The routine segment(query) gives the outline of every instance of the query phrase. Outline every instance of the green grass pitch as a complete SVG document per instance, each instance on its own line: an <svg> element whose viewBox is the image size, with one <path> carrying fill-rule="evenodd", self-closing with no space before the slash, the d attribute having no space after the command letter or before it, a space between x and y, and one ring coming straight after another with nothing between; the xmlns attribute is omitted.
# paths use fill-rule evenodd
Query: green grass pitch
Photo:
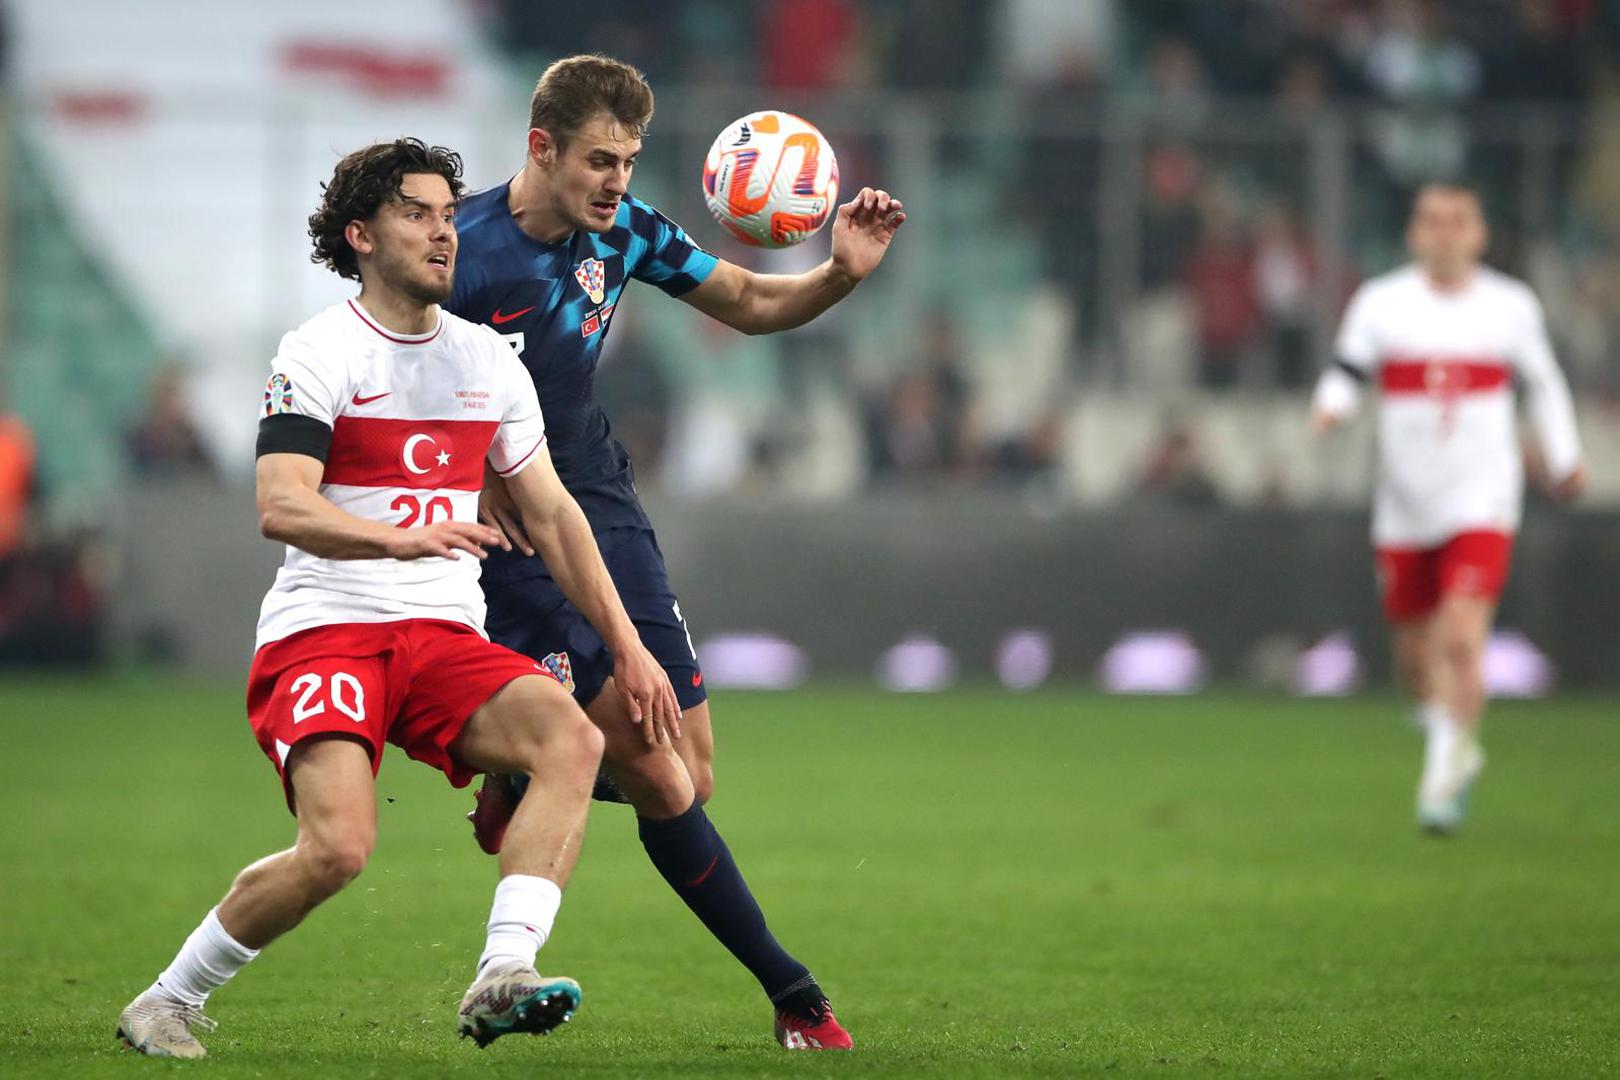
<svg viewBox="0 0 1620 1080"><path fill-rule="evenodd" d="M120 1006L150 981L242 865L292 838L272 771L251 741L236 688L152 680L52 680L0 680L0 979L0 1076L408 1077L898 1075L1501 1077L1620 1075L1620 708L1601 698L1497 704L1489 722L1490 763L1464 834L1441 842L1414 833L1409 806L1419 743L1389 698L1317 703L1222 695L1180 700L1110 699L1067 689L1012 696L981 688L920 697L827 686L781 695L722 693L717 700L719 798L710 807L783 941L816 970L858 1042L854 1055L788 1055L771 1042L769 1013L756 987L667 890L643 856L626 808L601 805L541 969L578 977L587 995L577 1020L551 1039L509 1037L482 1052L453 1036L454 1007L472 972L495 875L461 819L472 798L392 751L380 777L380 846L366 874L209 1002L219 1026L205 1063L148 1061L119 1050L112 1034Z"/></svg>

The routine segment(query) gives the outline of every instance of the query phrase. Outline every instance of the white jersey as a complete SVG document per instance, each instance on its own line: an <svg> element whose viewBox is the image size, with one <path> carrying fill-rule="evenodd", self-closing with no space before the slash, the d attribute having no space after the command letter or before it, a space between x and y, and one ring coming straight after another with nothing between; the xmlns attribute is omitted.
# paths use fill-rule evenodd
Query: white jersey
<svg viewBox="0 0 1620 1080"><path fill-rule="evenodd" d="M1353 413L1359 401L1361 383L1376 380L1382 392L1379 410L1379 478L1371 527L1375 544L1392 547L1433 547L1464 531L1491 530L1512 533L1519 527L1524 475L1513 400L1514 380L1521 382L1551 476L1561 480L1579 465L1580 451L1568 386L1554 359L1539 303L1527 284L1481 266L1461 290L1439 292L1418 266L1407 266L1365 282L1350 301L1335 347L1339 364L1324 374L1316 390L1316 408L1341 417Z"/></svg>
<svg viewBox="0 0 1620 1080"><path fill-rule="evenodd" d="M282 339L267 387L262 416L293 414L312 418L332 428L331 442L319 492L347 513L405 528L450 520L475 522L486 457L501 475L512 475L530 462L545 440L535 386L511 348L493 330L441 311L435 331L410 337L385 331L353 300L327 309ZM339 560L320 558L291 546L261 609L255 648L317 625L423 618L449 620L483 631L485 607L479 581L479 560L463 552L452 558Z"/></svg>

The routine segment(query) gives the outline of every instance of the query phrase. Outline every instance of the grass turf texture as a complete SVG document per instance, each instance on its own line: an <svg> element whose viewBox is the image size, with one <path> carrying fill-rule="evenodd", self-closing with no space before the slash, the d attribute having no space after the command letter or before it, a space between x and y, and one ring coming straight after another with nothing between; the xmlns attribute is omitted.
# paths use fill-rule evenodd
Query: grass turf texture
<svg viewBox="0 0 1620 1080"><path fill-rule="evenodd" d="M146 681L10 680L1 683L0 963L7 1005L0 1023L0 1075L93 1077L188 1073L224 1077L941 1075L1358 1076L1595 1076L1620 1072L1620 727L1612 699L1497 705L1489 729L1492 760L1463 836L1441 841L1416 836L1408 812L1419 744L1391 700L1308 703L1266 698L1110 699L1060 690L1013 697L981 689L920 698L829 687L782 695L723 694L718 702L720 796L711 808L782 939L819 973L858 1043L853 1056L788 1055L771 1042L769 1012L753 981L711 940L646 863L625 807L596 806L584 858L540 967L582 980L586 1005L572 1024L550 1039L510 1037L481 1052L453 1037L454 1007L472 972L495 875L461 818L472 799L391 750L380 779L380 845L363 877L214 997L207 1063L142 1061L115 1046L117 1011L153 977L243 864L291 841L273 772L252 744L236 689Z"/></svg>

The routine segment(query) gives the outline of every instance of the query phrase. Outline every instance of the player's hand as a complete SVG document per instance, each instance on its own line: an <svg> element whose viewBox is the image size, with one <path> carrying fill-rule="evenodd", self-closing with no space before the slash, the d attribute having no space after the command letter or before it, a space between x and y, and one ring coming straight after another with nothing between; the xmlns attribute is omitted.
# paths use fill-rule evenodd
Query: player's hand
<svg viewBox="0 0 1620 1080"><path fill-rule="evenodd" d="M638 640L633 647L615 651L614 682L633 722L642 725L644 737L649 746L681 738L680 708L672 686L664 669Z"/></svg>
<svg viewBox="0 0 1620 1080"><path fill-rule="evenodd" d="M1317 409L1312 412L1311 423L1312 434L1318 438L1323 438L1337 430L1343 424L1343 416L1325 409Z"/></svg>
<svg viewBox="0 0 1620 1080"><path fill-rule="evenodd" d="M502 478L486 464L484 483L478 499L478 517L479 521L498 530L501 535L500 545L503 550L510 551L514 546L526 556L534 557L535 551L521 523L521 516Z"/></svg>
<svg viewBox="0 0 1620 1080"><path fill-rule="evenodd" d="M893 237L906 218L902 203L884 191L864 187L851 201L839 207L833 227L831 243L831 255L835 266L856 281L862 280L872 272L882 260Z"/></svg>
<svg viewBox="0 0 1620 1080"><path fill-rule="evenodd" d="M453 521L444 521L428 526L394 530L386 545L389 558L408 560L437 557L455 558L457 552L467 552L482 560L487 557L486 548L504 545L499 530L480 523Z"/></svg>
<svg viewBox="0 0 1620 1080"><path fill-rule="evenodd" d="M1558 502L1569 503L1576 501L1583 493L1587 485L1588 475L1585 465L1581 464L1572 469L1564 478L1552 485L1552 495Z"/></svg>

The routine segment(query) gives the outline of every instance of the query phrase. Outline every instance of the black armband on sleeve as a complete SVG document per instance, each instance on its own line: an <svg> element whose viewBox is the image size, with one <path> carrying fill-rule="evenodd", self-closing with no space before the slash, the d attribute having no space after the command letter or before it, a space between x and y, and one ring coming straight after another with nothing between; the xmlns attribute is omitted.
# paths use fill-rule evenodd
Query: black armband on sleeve
<svg viewBox="0 0 1620 1080"><path fill-rule="evenodd" d="M1364 369L1357 366L1342 358L1336 358L1334 362L1335 366L1359 382L1366 382L1368 378L1368 372Z"/></svg>
<svg viewBox="0 0 1620 1080"><path fill-rule="evenodd" d="M327 459L333 433L331 427L313 417L284 413L263 418L260 422L256 447L256 457L277 453L294 453L312 457L324 463Z"/></svg>

